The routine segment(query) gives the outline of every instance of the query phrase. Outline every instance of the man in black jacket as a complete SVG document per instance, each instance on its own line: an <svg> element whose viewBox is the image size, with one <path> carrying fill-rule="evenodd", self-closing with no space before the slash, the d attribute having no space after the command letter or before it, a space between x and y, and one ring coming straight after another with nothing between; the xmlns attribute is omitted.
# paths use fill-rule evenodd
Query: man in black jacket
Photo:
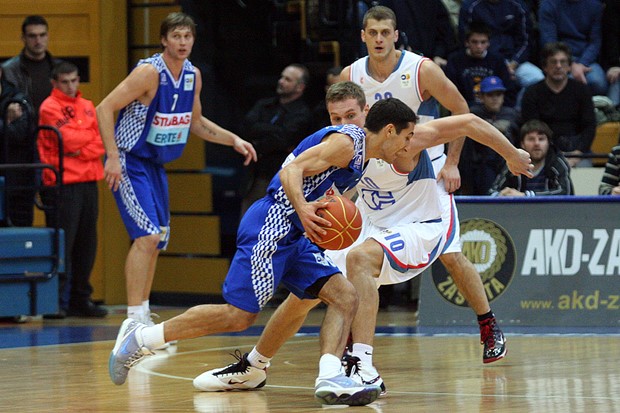
<svg viewBox="0 0 620 413"><path fill-rule="evenodd" d="M9 163L13 164L30 163L35 162L36 154L34 131L36 123L32 104L26 95L20 92L12 85L6 81L0 68L0 163L5 164ZM5 177L6 216L2 220L2 226L31 226L33 222L33 207L35 188L35 174L34 170L6 171L0 170L0 175ZM17 187L25 187L18 190Z"/></svg>
<svg viewBox="0 0 620 413"><path fill-rule="evenodd" d="M530 120L523 125L520 132L521 140L521 147L529 153L534 166L533 170L534 178L529 178L512 175L506 166L499 175L498 175L490 191L491 196L532 196L555 195L574 195L574 190L570 175L570 168L567 161L551 140L552 134L551 129L544 122L537 120Z"/></svg>
<svg viewBox="0 0 620 413"><path fill-rule="evenodd" d="M256 164L252 184L242 203L242 214L246 211L252 203L266 195L266 189L272 177L276 174L285 158L296 145L311 132L313 119L312 112L303 98L310 77L308 69L300 64L290 64L282 71L277 84L275 96L258 100L244 118L241 127L241 135L253 144L258 156L258 160Z"/></svg>
<svg viewBox="0 0 620 413"><path fill-rule="evenodd" d="M591 145L595 135L596 122L591 93L587 86L568 76L572 62L571 51L565 43L550 43L543 46L542 59L545 79L528 87L524 93L521 110L522 122L537 119L546 123L553 132L553 140L556 147L567 155L575 155L569 158L570 167L581 166L591 166L591 161L587 159L582 159L578 156L591 152Z"/></svg>

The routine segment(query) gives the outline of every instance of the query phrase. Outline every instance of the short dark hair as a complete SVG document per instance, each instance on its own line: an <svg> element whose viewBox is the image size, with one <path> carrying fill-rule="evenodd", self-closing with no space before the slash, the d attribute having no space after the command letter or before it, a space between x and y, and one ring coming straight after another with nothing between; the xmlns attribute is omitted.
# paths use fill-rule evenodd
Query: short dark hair
<svg viewBox="0 0 620 413"><path fill-rule="evenodd" d="M167 34L171 31L178 27L189 27L195 39L196 35L196 25L192 17L184 13L180 12L174 12L169 14L162 22L160 28L160 38L166 38Z"/></svg>
<svg viewBox="0 0 620 413"><path fill-rule="evenodd" d="M364 30L369 19L373 19L378 21L387 20L391 20L393 23L393 28L396 29L397 27L397 23L396 16L392 9L384 6L374 6L369 9L365 14L363 18L362 27Z"/></svg>
<svg viewBox="0 0 620 413"><path fill-rule="evenodd" d="M310 74L309 70L305 65L298 63L293 63L286 66L289 67L293 67L299 69L302 73L302 75L299 81L299 83L303 83L304 85L308 85L310 80Z"/></svg>
<svg viewBox="0 0 620 413"><path fill-rule="evenodd" d="M79 72L78 67L73 63L66 61L61 61L54 66L52 70L52 77L54 80L58 80L59 75L64 74L68 74L76 72L80 73Z"/></svg>
<svg viewBox="0 0 620 413"><path fill-rule="evenodd" d="M366 105L366 98L363 89L355 83L350 81L341 81L330 86L327 91L325 99L326 103L340 102L349 99L356 99L362 110Z"/></svg>
<svg viewBox="0 0 620 413"><path fill-rule="evenodd" d="M342 67L338 66L336 66L329 68L326 72L326 77L329 76L340 76L340 75L342 71Z"/></svg>
<svg viewBox="0 0 620 413"><path fill-rule="evenodd" d="M551 57L560 52L562 52L566 54L570 63L568 64L572 63L572 53L570 47L566 44L562 42L552 42L544 45L541 54L541 61L543 66L547 65L547 60Z"/></svg>
<svg viewBox="0 0 620 413"><path fill-rule="evenodd" d="M24 20L22 24L22 34L26 34L26 27L30 25L43 25L47 28L49 27L48 24L46 20L43 16L37 15L28 15Z"/></svg>
<svg viewBox="0 0 620 413"><path fill-rule="evenodd" d="M520 141L522 142L527 134L534 132L538 132L543 134L547 136L548 140L551 142L552 137L553 133L550 127L544 122L540 120L536 119L532 119L523 124L520 130Z"/></svg>
<svg viewBox="0 0 620 413"><path fill-rule="evenodd" d="M373 104L368 113L366 118L365 127L370 131L374 133L378 132L384 127L389 124L395 125L396 133L400 133L404 129L408 127L410 123L416 123L418 119L414 111L408 106L397 98L389 98L380 100Z"/></svg>
<svg viewBox="0 0 620 413"><path fill-rule="evenodd" d="M465 39L468 41L473 34L481 34L486 35L490 40L491 36L491 30L488 25L482 22L476 21L472 21L469 25L466 31Z"/></svg>

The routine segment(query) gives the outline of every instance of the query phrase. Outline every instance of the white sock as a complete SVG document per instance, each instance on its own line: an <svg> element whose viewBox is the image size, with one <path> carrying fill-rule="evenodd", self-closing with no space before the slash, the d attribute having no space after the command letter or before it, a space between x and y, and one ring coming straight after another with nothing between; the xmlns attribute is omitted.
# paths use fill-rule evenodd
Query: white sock
<svg viewBox="0 0 620 413"><path fill-rule="evenodd" d="M142 305L137 305L139 306L128 306L127 309L127 317L142 322L145 314Z"/></svg>
<svg viewBox="0 0 620 413"><path fill-rule="evenodd" d="M254 367L261 369L265 369L269 367L271 358L264 356L257 351L255 346L249 354L247 358L249 363Z"/></svg>
<svg viewBox="0 0 620 413"><path fill-rule="evenodd" d="M368 365L372 365L373 346L361 343L354 343L353 348L352 355L359 358L362 363Z"/></svg>
<svg viewBox="0 0 620 413"><path fill-rule="evenodd" d="M142 301L142 306L144 310L144 314L149 314L150 312L150 307L149 300L144 300L146 301Z"/></svg>
<svg viewBox="0 0 620 413"><path fill-rule="evenodd" d="M164 323L160 323L150 327L144 327L141 331L142 338L144 346L150 349L157 349L163 346L166 342L164 336Z"/></svg>
<svg viewBox="0 0 620 413"><path fill-rule="evenodd" d="M335 377L344 374L340 358L334 355L330 354L325 354L321 356L319 364L319 372L318 379L326 379Z"/></svg>

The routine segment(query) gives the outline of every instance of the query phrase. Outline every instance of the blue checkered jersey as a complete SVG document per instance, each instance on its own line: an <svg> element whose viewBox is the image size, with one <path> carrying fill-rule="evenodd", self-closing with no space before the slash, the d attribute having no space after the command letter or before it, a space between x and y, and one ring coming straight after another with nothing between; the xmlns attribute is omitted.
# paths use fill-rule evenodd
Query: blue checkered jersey
<svg viewBox="0 0 620 413"><path fill-rule="evenodd" d="M333 133L339 133L347 135L354 141L354 154L347 169L333 166L316 175L305 177L303 181L303 193L307 201L314 201L326 195L341 194L355 186L362 176L365 160L365 132L360 128L354 125L338 125L324 128L305 138L283 162L282 168L306 150L321 143L327 136ZM275 174L268 187L267 192L275 201L284 205L286 214L299 229L303 230L301 223L282 187L279 174Z"/></svg>
<svg viewBox="0 0 620 413"><path fill-rule="evenodd" d="M151 64L159 71L159 85L155 96L149 106L142 105L137 99L121 110L115 127L115 138L119 150L129 152L138 157L147 159L154 163L161 164L172 161L181 155L190 133L196 78L196 70L188 60L184 61L183 69L179 79L175 80L164 61L161 54L156 54L151 57L139 61L137 65Z"/></svg>

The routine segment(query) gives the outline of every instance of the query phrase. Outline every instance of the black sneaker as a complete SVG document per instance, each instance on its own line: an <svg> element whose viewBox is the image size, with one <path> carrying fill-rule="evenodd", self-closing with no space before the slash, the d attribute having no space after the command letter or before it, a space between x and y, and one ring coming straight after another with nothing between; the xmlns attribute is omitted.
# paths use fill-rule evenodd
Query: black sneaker
<svg viewBox="0 0 620 413"><path fill-rule="evenodd" d="M193 380L193 384L196 389L209 392L235 390L248 390L262 388L266 383L266 369L260 369L252 366L247 359L248 353L243 354L237 349L233 355L238 361L223 368L214 369L201 374Z"/></svg>
<svg viewBox="0 0 620 413"><path fill-rule="evenodd" d="M495 317L492 317L479 323L480 327L481 342L484 346L483 357L483 363L491 363L504 358L507 353L506 342L505 336L497 324Z"/></svg>

